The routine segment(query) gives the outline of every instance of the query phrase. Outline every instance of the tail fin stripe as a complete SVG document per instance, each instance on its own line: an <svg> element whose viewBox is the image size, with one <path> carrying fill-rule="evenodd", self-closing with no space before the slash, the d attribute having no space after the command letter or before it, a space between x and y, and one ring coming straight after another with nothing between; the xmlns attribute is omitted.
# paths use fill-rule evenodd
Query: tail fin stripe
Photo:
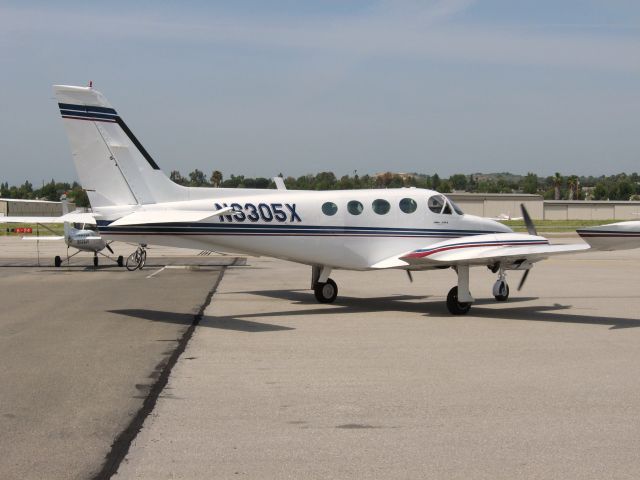
<svg viewBox="0 0 640 480"><path fill-rule="evenodd" d="M111 108L96 106L91 106L81 105L62 103L58 103L59 108L62 110L73 110L83 112L98 113L102 113L116 115L115 109Z"/></svg>
<svg viewBox="0 0 640 480"><path fill-rule="evenodd" d="M79 105L63 103L58 103L63 118L82 120L114 122L118 124L130 140L139 151L145 159L154 170L160 170L160 168L122 119L117 114L115 109L104 107Z"/></svg>
<svg viewBox="0 0 640 480"><path fill-rule="evenodd" d="M160 168L142 145L138 140L133 133L127 126L120 116L116 116L115 119L118 125L120 126L127 136L135 146L138 149L145 159L154 170L160 170Z"/></svg>
<svg viewBox="0 0 640 480"><path fill-rule="evenodd" d="M73 111L61 110L61 114L63 118L72 118L90 120L115 122L117 117L102 114L86 113L77 112Z"/></svg>

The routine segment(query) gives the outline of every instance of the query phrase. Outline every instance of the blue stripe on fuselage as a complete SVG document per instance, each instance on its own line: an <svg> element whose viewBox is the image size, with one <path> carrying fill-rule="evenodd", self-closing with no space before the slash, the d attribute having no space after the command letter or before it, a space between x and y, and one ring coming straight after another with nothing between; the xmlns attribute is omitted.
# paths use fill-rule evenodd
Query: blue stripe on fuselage
<svg viewBox="0 0 640 480"><path fill-rule="evenodd" d="M189 234L238 235L315 235L328 236L332 235L371 236L396 236L453 237L498 233L493 231L471 230L428 229L406 228L372 227L338 226L312 226L261 224L227 224L179 223L151 224L131 226L109 227L109 221L100 220L97 227L102 233L125 234Z"/></svg>

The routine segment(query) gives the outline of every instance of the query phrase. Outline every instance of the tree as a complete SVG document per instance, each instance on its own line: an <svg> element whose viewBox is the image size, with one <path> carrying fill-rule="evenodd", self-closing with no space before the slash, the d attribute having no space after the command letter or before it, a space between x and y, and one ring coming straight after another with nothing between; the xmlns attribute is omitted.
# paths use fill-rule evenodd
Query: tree
<svg viewBox="0 0 640 480"><path fill-rule="evenodd" d="M319 190L327 190L335 188L337 180L333 172L321 172L316 175L314 189Z"/></svg>
<svg viewBox="0 0 640 480"><path fill-rule="evenodd" d="M554 199L556 200L560 200L560 189L562 185L563 181L563 178L559 172L556 172L552 180L553 181L554 193Z"/></svg>
<svg viewBox="0 0 640 480"><path fill-rule="evenodd" d="M69 195L77 207L82 207L86 208L90 207L90 203L86 192L80 185L76 183L73 187Z"/></svg>
<svg viewBox="0 0 640 480"><path fill-rule="evenodd" d="M528 172L522 181L522 192L529 194L536 194L538 191L538 176L532 172Z"/></svg>
<svg viewBox="0 0 640 480"><path fill-rule="evenodd" d="M454 190L460 190L464 191L467 189L468 181L467 176L463 174L455 174L449 177L449 182Z"/></svg>
<svg viewBox="0 0 640 480"><path fill-rule="evenodd" d="M204 173L198 169L195 169L195 170L189 173L189 185L191 186L200 187L208 184L207 183Z"/></svg>
<svg viewBox="0 0 640 480"><path fill-rule="evenodd" d="M223 174L219 171L218 170L214 170L211 175L210 180L211 184L215 187L219 187L222 182L223 178Z"/></svg>
<svg viewBox="0 0 640 480"><path fill-rule="evenodd" d="M178 170L172 170L170 174L170 179L174 182L181 185L186 185L186 180L182 176Z"/></svg>
<svg viewBox="0 0 640 480"><path fill-rule="evenodd" d="M596 184L596 185L593 192L593 198L596 200L608 200L609 198L609 193L606 185L605 182L601 181Z"/></svg>
<svg viewBox="0 0 640 480"><path fill-rule="evenodd" d="M436 172L431 179L431 185L434 190L438 190L440 186L441 181L440 178Z"/></svg>
<svg viewBox="0 0 640 480"><path fill-rule="evenodd" d="M574 197L577 185L577 177L574 175L572 175L568 177L567 183L569 191L568 194L569 200L573 200L576 198Z"/></svg>

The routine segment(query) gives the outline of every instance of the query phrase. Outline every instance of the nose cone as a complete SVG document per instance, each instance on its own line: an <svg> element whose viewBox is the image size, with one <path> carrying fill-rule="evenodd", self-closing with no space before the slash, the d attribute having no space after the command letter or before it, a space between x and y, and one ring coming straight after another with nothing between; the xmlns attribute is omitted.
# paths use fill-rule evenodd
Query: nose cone
<svg viewBox="0 0 640 480"><path fill-rule="evenodd" d="M491 228L500 233L511 233L514 231L508 226L503 224L503 223L489 219L484 219L484 221L488 223L491 227Z"/></svg>
<svg viewBox="0 0 640 480"><path fill-rule="evenodd" d="M465 221L466 221L473 225L474 229L490 232L503 233L513 233L513 230L509 227L497 221L488 218L471 215L465 215Z"/></svg>

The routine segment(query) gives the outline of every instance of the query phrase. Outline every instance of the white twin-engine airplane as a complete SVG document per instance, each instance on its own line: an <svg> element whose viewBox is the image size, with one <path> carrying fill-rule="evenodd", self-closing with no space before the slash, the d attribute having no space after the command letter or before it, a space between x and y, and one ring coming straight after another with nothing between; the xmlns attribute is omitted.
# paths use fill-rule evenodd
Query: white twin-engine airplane
<svg viewBox="0 0 640 480"><path fill-rule="evenodd" d="M466 314L474 300L469 290L469 267L486 266L499 276L492 290L497 301L504 301L510 296L505 274L507 270L524 270L526 275L533 264L551 255L586 250L589 245L551 245L547 239L538 235L525 212L530 234L513 233L511 229L493 220L465 214L451 201L436 191L413 188L376 190L300 191L286 190L280 180L276 190L184 187L171 182L102 94L90 87L53 86L69 139L80 182L86 188L100 232L104 237L129 242L262 255L288 260L311 266L311 280L316 299L323 303L334 302L338 292L337 284L329 277L333 269L361 270L402 269L409 271L451 267L457 272L458 282L447 295L447 307L452 314Z"/></svg>

